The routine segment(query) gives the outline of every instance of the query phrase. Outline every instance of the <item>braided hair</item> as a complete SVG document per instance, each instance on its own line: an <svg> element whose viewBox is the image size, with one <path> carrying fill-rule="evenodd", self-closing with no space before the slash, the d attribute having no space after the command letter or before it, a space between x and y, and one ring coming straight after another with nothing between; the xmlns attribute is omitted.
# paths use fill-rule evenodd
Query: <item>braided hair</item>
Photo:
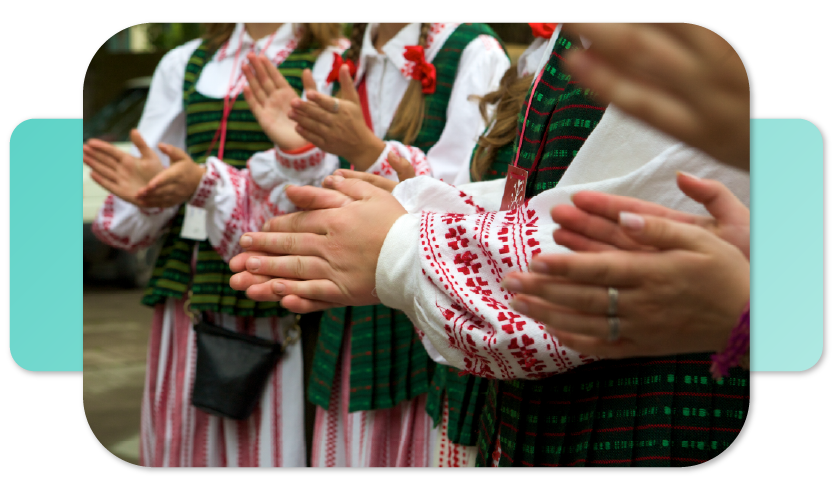
<svg viewBox="0 0 832 490"><path fill-rule="evenodd" d="M396 136L404 145L411 145L416 139L421 128L424 115L425 101L420 80L412 79L409 84L403 97L399 105L389 130L390 134ZM422 23L420 27L419 46L426 48L427 41L431 26L431 23Z"/></svg>

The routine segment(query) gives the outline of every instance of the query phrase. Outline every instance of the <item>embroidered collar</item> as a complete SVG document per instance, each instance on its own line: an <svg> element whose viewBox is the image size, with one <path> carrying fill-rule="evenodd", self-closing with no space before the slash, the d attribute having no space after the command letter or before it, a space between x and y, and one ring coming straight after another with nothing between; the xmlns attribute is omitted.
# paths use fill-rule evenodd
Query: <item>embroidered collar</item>
<svg viewBox="0 0 832 490"><path fill-rule="evenodd" d="M283 24L274 34L263 37L255 42L246 31L244 23L237 23L234 30L230 36L228 41L222 46L216 55L216 61L221 61L226 58L234 58L241 49L243 55L254 48L259 53L264 53L271 59L277 52L291 43L296 39L296 24L288 23Z"/></svg>
<svg viewBox="0 0 832 490"><path fill-rule="evenodd" d="M366 71L367 59L372 56L385 56L402 74L406 78L411 80L414 67L414 63L405 59L405 46L418 45L421 23L412 23L407 25L385 44L382 50L384 54L382 55L374 48L372 40L378 28L378 23L372 23L367 25L362 45L361 55L355 80L356 84L360 81ZM425 57L428 62L432 62L443 44L459 25L458 23L432 23L427 39L425 50Z"/></svg>

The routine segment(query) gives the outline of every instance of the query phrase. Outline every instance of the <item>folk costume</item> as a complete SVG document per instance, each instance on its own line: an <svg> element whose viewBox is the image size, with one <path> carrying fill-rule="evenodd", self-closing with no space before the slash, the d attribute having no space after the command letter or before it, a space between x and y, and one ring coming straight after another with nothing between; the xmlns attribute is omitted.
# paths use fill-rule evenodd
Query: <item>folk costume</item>
<svg viewBox="0 0 832 490"><path fill-rule="evenodd" d="M240 70L248 52L263 53L271 59L298 94L302 93L301 72L308 68L323 87L336 48L297 49L300 36L296 25L286 23L270 36L254 42L240 22L222 47L210 51L205 41L197 39L166 53L155 71L148 98L138 129L152 149L162 142L185 149L196 163L208 163L208 169L189 205L160 209L142 209L111 195L107 199L93 226L94 233L107 244L130 250L149 245L161 237L163 244L142 303L156 308L150 340L142 408L140 454L144 466L305 466L303 426L303 377L300 345L290 345L268 377L265 389L251 417L240 421L211 415L191 405L196 356L195 332L184 305L190 294L190 309L202 313L210 322L236 332L283 342L286 330L294 324L294 317L275 303L255 302L229 287L230 270L227 261L238 226L227 219L244 201L263 202L264 209L253 210L248 217L257 222L275 211L267 207L281 198L264 190L266 178L254 179L246 168L247 162L261 162L258 176L273 176L273 146L239 94L245 81ZM188 206L210 210L204 226L209 241L180 237ZM158 155L167 166L166 155Z"/></svg>
<svg viewBox="0 0 832 490"><path fill-rule="evenodd" d="M517 209L500 211L505 179L453 187L421 176L398 185L393 194L409 212L396 221L385 240L376 269L377 293L384 304L406 312L423 334L426 346L464 372L490 379L479 427L477 466L640 465L690 465L713 458L734 441L748 411L748 374L737 369L719 383L710 378L708 354L610 361L591 358L568 349L547 333L543 325L509 307L510 294L501 287L502 278L511 270L527 270L531 258L540 253L570 253L551 239L555 226L549 213L553 205L568 204L570 194L587 189L644 199L681 211L706 214L702 206L686 198L675 186L675 171L682 170L723 182L747 204L749 195L749 177L724 165L611 107L603 107L559 69L564 50L577 48L570 39L555 35L522 110L512 164L528 171L525 202Z"/></svg>
<svg viewBox="0 0 832 490"><path fill-rule="evenodd" d="M339 308L324 312L308 393L309 400L318 406L312 454L312 466L428 466L433 435L430 420L425 410L426 395L434 366L405 314L380 306ZM385 150L367 171L397 181L396 173L386 160L392 148L412 163L418 175L429 175L447 182L467 179L467 169L459 165L470 153L483 127L474 96L481 96L495 89L510 61L489 27L481 24L431 24L426 46L417 49L421 24L407 25L384 46L381 53L374 48L372 40L377 25L371 24L366 29L355 76L367 122L376 135L385 140ZM425 90L425 114L419 134L412 145L403 145L388 131L411 78L419 77ZM324 154L318 148L290 156L278 150L278 158L291 162L300 158L311 159ZM323 159L349 169L349 163L333 155L324 155Z"/></svg>

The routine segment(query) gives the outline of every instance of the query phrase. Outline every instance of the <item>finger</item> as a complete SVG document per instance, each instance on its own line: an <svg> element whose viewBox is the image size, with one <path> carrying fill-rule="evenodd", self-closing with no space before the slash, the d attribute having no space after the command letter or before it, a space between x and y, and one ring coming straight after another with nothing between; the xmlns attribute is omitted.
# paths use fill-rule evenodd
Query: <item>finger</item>
<svg viewBox="0 0 832 490"><path fill-rule="evenodd" d="M695 251L709 251L714 240L721 240L714 235L702 228L697 226L673 221L668 219L625 212L622 212L619 219L621 226L632 238L640 243L653 246L661 250L676 249Z"/></svg>
<svg viewBox="0 0 832 490"><path fill-rule="evenodd" d="M609 304L609 293L606 287L591 286L567 282L560 278L544 274L512 272L506 276L502 286L511 292L525 296L536 297L553 305L560 306L564 309L582 313L598 315L606 315ZM619 304L627 302L621 300L621 295L626 296L626 290L621 290L619 294ZM627 312L620 311L621 315Z"/></svg>
<svg viewBox="0 0 832 490"><path fill-rule="evenodd" d="M357 179L348 179L340 180L333 177L332 185L334 189L356 200L368 199L374 197L386 197L390 195L387 191L381 189L365 181Z"/></svg>
<svg viewBox="0 0 832 490"><path fill-rule="evenodd" d="M89 166L93 172L97 174L97 175L115 183L118 181L118 174L111 166L103 164L100 160L89 157L85 154L83 157L83 162Z"/></svg>
<svg viewBox="0 0 832 490"><path fill-rule="evenodd" d="M388 162L395 171L396 171L399 181L402 182L410 178L416 177L415 170L411 163L403 157L394 149L388 153Z"/></svg>
<svg viewBox="0 0 832 490"><path fill-rule="evenodd" d="M553 238L556 243L575 252L599 252L617 250L614 246L591 239L563 228L559 228L553 232Z"/></svg>
<svg viewBox="0 0 832 490"><path fill-rule="evenodd" d="M332 221L337 218L332 216L328 210L314 210L312 211L304 211L292 213L272 218L264 224L263 232L303 233L313 233L325 236L333 225ZM295 190L300 188L296 186L292 186L287 189L287 197L291 199Z"/></svg>
<svg viewBox="0 0 832 490"><path fill-rule="evenodd" d="M263 67L272 85L277 89L283 89L290 86L290 85L286 79L273 63L264 55L260 55L260 63Z"/></svg>
<svg viewBox="0 0 832 490"><path fill-rule="evenodd" d="M337 191L329 189L306 186L301 187L293 186L298 188L292 190L292 201L300 208L304 210L308 210L338 208L355 201L353 199ZM328 183L333 177L329 176L324 179L323 183L324 187L329 187Z"/></svg>
<svg viewBox="0 0 832 490"><path fill-rule="evenodd" d="M110 180L94 171L90 173L90 178L103 188L111 193L116 195L120 197L124 197L119 185L117 181Z"/></svg>
<svg viewBox="0 0 832 490"><path fill-rule="evenodd" d="M234 272L237 273L245 271L245 263L249 257L258 256L265 256L269 254L261 252L252 252L247 251L239 254L233 257L229 262L230 269Z"/></svg>
<svg viewBox="0 0 832 490"><path fill-rule="evenodd" d="M640 244L627 235L617 223L605 218L590 214L574 206L564 205L554 206L551 211L551 215L554 221L560 225L562 230L570 231L583 236L592 241L608 245L618 249L629 250L651 249Z"/></svg>
<svg viewBox="0 0 832 490"><path fill-rule="evenodd" d="M105 155L115 161L118 162L124 157L125 153L109 143L95 139L90 139L87 143L93 150L95 150L97 155Z"/></svg>
<svg viewBox="0 0 832 490"><path fill-rule="evenodd" d="M270 257L266 256L249 258L246 262L246 269L250 272L254 274L271 276L277 278L306 279L321 279L328 278L332 272L328 262L320 257L291 255L291 256Z"/></svg>
<svg viewBox="0 0 832 490"><path fill-rule="evenodd" d="M325 148L325 141L324 136L316 132L306 129L299 125L295 127L296 132L307 141L320 148Z"/></svg>
<svg viewBox="0 0 832 490"><path fill-rule="evenodd" d="M327 309L340 307L345 305L343 305L307 299L297 296L287 296L281 300L281 306L294 313L302 314L320 311Z"/></svg>
<svg viewBox="0 0 832 490"><path fill-rule="evenodd" d="M740 222L746 224L750 221L749 210L725 185L718 181L709 179L701 179L693 175L682 172L677 172L677 183L680 189L689 197L703 205L716 220L722 222Z"/></svg>
<svg viewBox="0 0 832 490"><path fill-rule="evenodd" d="M354 84L354 82L349 72L349 68L345 63L340 67L339 78L341 89L341 98L355 103L360 104L359 96Z"/></svg>
<svg viewBox="0 0 832 490"><path fill-rule="evenodd" d="M304 91L308 94L312 92L317 92L318 88L313 76L312 71L308 69L304 69L302 76L302 80Z"/></svg>
<svg viewBox="0 0 832 490"><path fill-rule="evenodd" d="M171 164L184 160L191 160L190 155L182 149L176 146L163 143L160 143L158 146L160 150L170 158Z"/></svg>
<svg viewBox="0 0 832 490"><path fill-rule="evenodd" d="M170 181L176 177L176 166L172 166L160 172L150 180L146 186L139 191L139 195L142 195L146 193L153 192L164 186L166 186L172 182Z"/></svg>
<svg viewBox="0 0 832 490"><path fill-rule="evenodd" d="M249 288L256 285L265 283L274 279L272 276L254 274L248 271L242 271L231 276L229 283L233 290L245 291Z"/></svg>
<svg viewBox="0 0 832 490"><path fill-rule="evenodd" d="M576 207L592 215L596 215L616 223L621 212L625 211L639 214L663 217L686 223L697 224L702 224L706 219L700 216L681 212L653 203L635 198L623 196L617 196L595 191L581 191L574 194L571 199Z"/></svg>
<svg viewBox="0 0 832 490"><path fill-rule="evenodd" d="M255 232L244 234L240 239L239 244L245 251L262 252L273 255L322 256L326 245L326 240L324 236L312 233ZM252 272L264 273L265 269L258 271L251 267L252 261L258 257L250 258L246 261L246 269Z"/></svg>
<svg viewBox="0 0 832 490"><path fill-rule="evenodd" d="M610 333L607 319L603 316L583 314L575 311L571 311L560 308L548 302L532 296L522 295L516 295L510 302L511 307L518 312L548 326L571 333L575 333L604 338Z"/></svg>
<svg viewBox="0 0 832 490"><path fill-rule="evenodd" d="M333 112L331 108L334 103L334 99L331 101L332 105L327 104L328 101L315 102L303 101L298 99L292 102L293 112L298 123L306 126L307 120L315 122L323 126L327 127L331 125L333 117Z"/></svg>
<svg viewBox="0 0 832 490"><path fill-rule="evenodd" d="M647 272L638 259L640 252L610 251L597 253L551 254L541 254L534 258L530 265L531 271L556 276L560 276L576 283L618 287L638 286Z"/></svg>
<svg viewBox="0 0 832 490"><path fill-rule="evenodd" d="M156 156L152 149L148 146L138 130L139 129L133 129L130 133L131 142L135 145L142 157L147 158L156 158Z"/></svg>
<svg viewBox="0 0 832 490"><path fill-rule="evenodd" d="M343 305L347 303L349 299L333 282L327 279L323 279L300 281L295 281L287 279L273 279L262 286L268 288L268 292L284 297L292 295L299 296L306 299L329 302L329 303ZM262 288L258 288L257 292L267 292Z"/></svg>
<svg viewBox="0 0 832 490"><path fill-rule="evenodd" d="M256 77L264 92L268 96L280 88L279 79L272 78L269 68L272 65L270 61L261 55L262 56L256 56L251 60L251 64L254 68ZM278 79L278 83L274 82Z"/></svg>
<svg viewBox="0 0 832 490"><path fill-rule="evenodd" d="M334 172L333 176L325 178L323 182L324 187L331 188L336 183L341 181L333 178L336 176L346 179L348 178L362 180L388 192L392 192L396 185L396 183L386 178L376 175L347 169L339 169ZM353 201L351 197L349 201Z"/></svg>
<svg viewBox="0 0 832 490"><path fill-rule="evenodd" d="M91 147L89 152L87 152L87 157L99 164L99 166L105 166L109 168L114 171L116 171L121 168L122 163L117 159L113 158L111 154L105 151L97 149L98 148Z"/></svg>
<svg viewBox="0 0 832 490"><path fill-rule="evenodd" d="M246 100L252 108L259 108L266 104L267 96L254 71L251 66L246 65L241 68L249 84L243 88L243 93Z"/></svg>

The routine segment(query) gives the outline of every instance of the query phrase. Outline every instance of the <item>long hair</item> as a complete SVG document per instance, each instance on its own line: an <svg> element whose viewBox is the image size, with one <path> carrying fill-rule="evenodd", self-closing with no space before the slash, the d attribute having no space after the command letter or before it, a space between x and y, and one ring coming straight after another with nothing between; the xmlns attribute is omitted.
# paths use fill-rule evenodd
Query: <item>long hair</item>
<svg viewBox="0 0 832 490"><path fill-rule="evenodd" d="M421 129L423 121L425 105L425 101L420 80L412 79L409 84L403 97L397 109L389 130L390 134L396 136L404 145L409 145L413 144ZM420 32L419 45L425 48L430 30L430 23L422 23Z"/></svg>
<svg viewBox="0 0 832 490"><path fill-rule="evenodd" d="M340 37L341 27L339 23L304 23L296 25L296 29L300 30L301 37L298 44L298 49L306 49L314 47L319 48L324 48L334 44L336 40ZM235 28L236 24L232 23L206 23L204 26L204 39L207 41L208 49L217 49L228 40Z"/></svg>
<svg viewBox="0 0 832 490"><path fill-rule="evenodd" d="M479 110L489 129L485 134L481 135L478 141L478 146L471 163L471 175L475 181L480 181L493 162L498 150L507 145L511 145L515 139L517 127L517 116L522 108L525 96L534 78L533 74L523 77L519 77L516 65L512 65L504 75L497 90L489 93L479 99ZM491 118L488 117L488 106L497 103Z"/></svg>

